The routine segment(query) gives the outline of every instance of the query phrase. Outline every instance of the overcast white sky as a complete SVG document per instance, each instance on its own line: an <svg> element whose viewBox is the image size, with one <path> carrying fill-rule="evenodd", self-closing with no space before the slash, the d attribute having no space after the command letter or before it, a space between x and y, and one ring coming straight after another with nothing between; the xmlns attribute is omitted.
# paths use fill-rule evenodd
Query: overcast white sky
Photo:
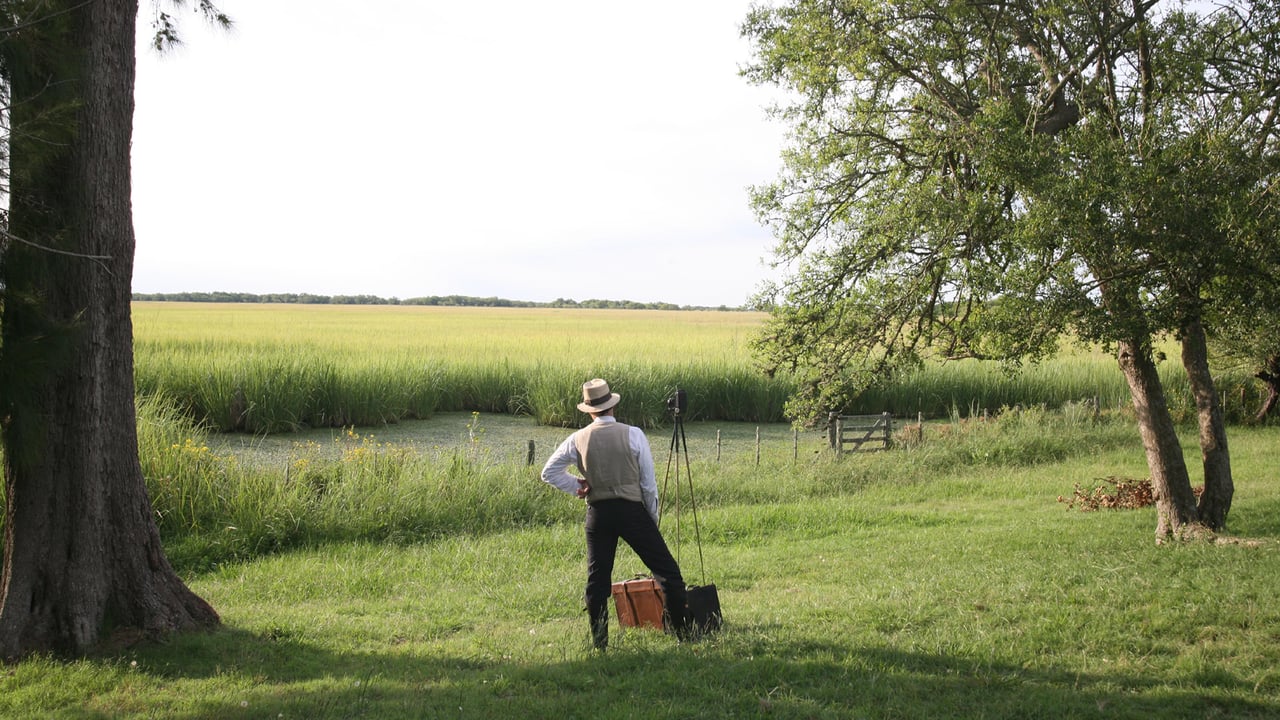
<svg viewBox="0 0 1280 720"><path fill-rule="evenodd" d="M772 181L778 170L783 128L764 115L769 91L751 86L737 74L751 52L738 32L751 0L653 0L641 4L582 0L447 2L417 0L217 0L237 24L232 34L213 32L192 12L180 12L186 46L162 58L146 48L139 52L134 147L134 211L138 242L134 282L135 292L225 291L414 296L459 294L536 301L597 298L700 305L742 305L766 276L771 240L748 207L747 186ZM140 43L150 35L150 2L140 3Z"/></svg>

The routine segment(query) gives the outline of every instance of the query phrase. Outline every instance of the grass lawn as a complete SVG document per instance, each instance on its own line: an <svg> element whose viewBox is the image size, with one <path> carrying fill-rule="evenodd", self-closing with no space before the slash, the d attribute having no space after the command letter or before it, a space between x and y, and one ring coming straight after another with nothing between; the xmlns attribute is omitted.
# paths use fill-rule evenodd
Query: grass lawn
<svg viewBox="0 0 1280 720"><path fill-rule="evenodd" d="M1237 488L1231 519L1236 541L1156 547L1154 510L1079 512L1057 498L1105 476L1146 476L1138 440L1062 452L1041 450L1037 434L954 447L946 441L832 461L806 451L793 461L788 430L774 427L774 451L761 462L695 460L694 480L710 500L699 513L706 581L717 584L727 624L721 634L684 646L655 631L614 629L608 653L591 652L581 602L584 542L577 520L419 542L342 542L291 550L193 575L189 582L222 613L224 628L156 644L119 642L96 656L68 663L37 658L0 670L0 717L141 718L1269 718L1280 716L1280 488L1274 458L1280 443L1274 429L1235 429L1230 433ZM517 446L532 426L486 420L486 443ZM686 544L680 554L690 583L703 580L695 549ZM689 444L703 454L713 444L711 427L690 427ZM633 554L622 552L615 577L643 572ZM661 479L667 439L653 435ZM747 443L753 429L737 426L727 435ZM1188 462L1198 467L1193 435L1188 436ZM531 470L509 481L536 484Z"/></svg>

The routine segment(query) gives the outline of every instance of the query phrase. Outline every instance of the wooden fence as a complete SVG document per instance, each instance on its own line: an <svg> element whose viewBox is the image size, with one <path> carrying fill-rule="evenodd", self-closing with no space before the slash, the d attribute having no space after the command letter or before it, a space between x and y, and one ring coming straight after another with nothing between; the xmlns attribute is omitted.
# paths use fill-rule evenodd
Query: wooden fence
<svg viewBox="0 0 1280 720"><path fill-rule="evenodd" d="M838 455L850 450L855 451L864 449L864 445L874 446L874 449L888 449L892 441L892 428L893 422L891 413L885 412L878 415L843 415L836 413L829 413L828 436L829 444Z"/></svg>

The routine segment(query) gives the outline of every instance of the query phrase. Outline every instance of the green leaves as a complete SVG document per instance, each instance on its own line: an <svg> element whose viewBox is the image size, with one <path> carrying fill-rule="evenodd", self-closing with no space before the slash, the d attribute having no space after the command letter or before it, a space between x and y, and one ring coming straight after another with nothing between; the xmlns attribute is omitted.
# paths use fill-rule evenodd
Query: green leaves
<svg viewBox="0 0 1280 720"><path fill-rule="evenodd" d="M743 29L758 51L749 79L790 89L797 100L782 113L795 128L779 179L753 195L753 205L778 236L777 256L791 267L770 330L757 346L767 364L792 367L808 379L807 397L828 400L854 395L901 358L982 357L1013 363L1050 354L1060 332L1101 342L1174 330L1206 305L1205 290L1231 277L1233 291L1218 293L1218 302L1239 302L1255 279L1240 266L1245 247L1280 249L1273 237L1257 232L1256 212L1275 217L1274 200L1262 201L1257 188L1275 188L1276 130L1263 108L1278 108L1276 83L1260 73L1278 62L1274 13L1245 0L1212 17L1195 17L1171 6L1112 2L1086 7L1073 2L926 0L855 1L799 0L778 8L756 10Z"/></svg>
<svg viewBox="0 0 1280 720"><path fill-rule="evenodd" d="M156 52L164 52L182 44L177 21L168 13L161 9L166 6L165 0L152 0L153 16L151 25L154 33L150 45ZM187 0L167 0L167 4L176 9L185 9L190 5L192 10L203 17L209 24L228 31L233 25L231 18L216 7L211 0L196 0L190 4Z"/></svg>

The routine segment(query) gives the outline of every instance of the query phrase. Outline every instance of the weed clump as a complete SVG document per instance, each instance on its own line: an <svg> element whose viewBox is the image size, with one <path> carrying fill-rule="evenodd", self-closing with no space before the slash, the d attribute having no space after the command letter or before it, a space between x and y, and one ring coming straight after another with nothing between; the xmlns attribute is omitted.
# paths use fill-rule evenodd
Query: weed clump
<svg viewBox="0 0 1280 720"><path fill-rule="evenodd" d="M1081 511L1093 511L1101 509L1138 509L1155 504L1155 493L1149 478L1138 479L1109 476L1098 481L1100 483L1091 489L1085 489L1076 483L1071 499L1058 495L1057 502L1066 502L1068 510L1078 506ZM1203 492L1203 487L1192 488L1198 499Z"/></svg>
<svg viewBox="0 0 1280 720"><path fill-rule="evenodd" d="M1099 484L1088 490L1076 483L1071 498L1058 497L1058 502L1066 502L1069 510L1078 506L1081 511L1095 511L1101 509L1136 509L1153 505L1156 500L1150 478L1139 479L1111 476L1097 480Z"/></svg>

